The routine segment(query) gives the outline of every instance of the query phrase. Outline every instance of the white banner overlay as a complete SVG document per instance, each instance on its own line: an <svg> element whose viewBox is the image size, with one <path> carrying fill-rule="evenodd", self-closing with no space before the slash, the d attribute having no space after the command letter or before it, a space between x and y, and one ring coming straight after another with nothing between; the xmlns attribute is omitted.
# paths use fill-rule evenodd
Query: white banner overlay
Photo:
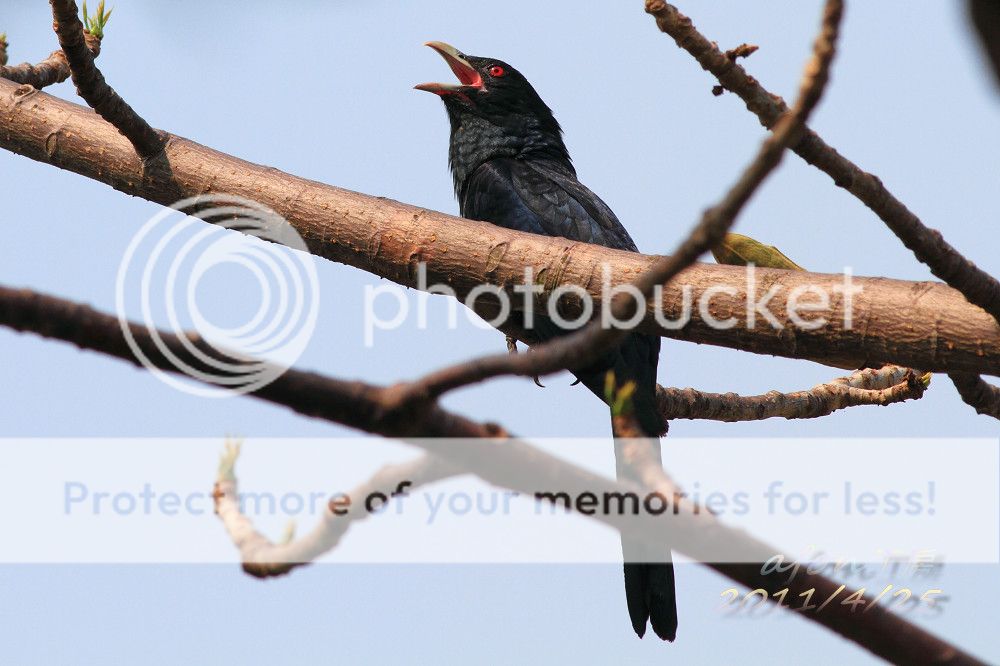
<svg viewBox="0 0 1000 666"><path fill-rule="evenodd" d="M993 439L667 439L662 440L665 467L689 499L712 510L725 525L735 527L802 562L850 563L931 560L952 563L997 563L1000 559L1000 442ZM0 522L5 536L0 543L0 563L233 563L239 556L213 510L213 485L224 438L207 439L0 439ZM369 516L353 524L337 549L320 562L460 563L471 562L611 563L620 561L621 550L615 530L577 512L565 512L566 503L584 513L630 510L629 498L603 497L598 488L559 495L561 488L536 488L549 501L537 501L533 493L506 491L466 475L411 489L394 499L350 497L349 502L370 505ZM330 499L349 494L385 464L409 460L421 453L411 445L374 438L337 439L247 439L236 467L242 509L259 531L277 542L291 520L304 535L330 512ZM614 475L611 438L530 440L540 447L604 477ZM658 514L660 504L636 499L644 519L669 522L672 516ZM742 561L740 553L719 547L703 560ZM448 443L474 451L475 440Z"/></svg>

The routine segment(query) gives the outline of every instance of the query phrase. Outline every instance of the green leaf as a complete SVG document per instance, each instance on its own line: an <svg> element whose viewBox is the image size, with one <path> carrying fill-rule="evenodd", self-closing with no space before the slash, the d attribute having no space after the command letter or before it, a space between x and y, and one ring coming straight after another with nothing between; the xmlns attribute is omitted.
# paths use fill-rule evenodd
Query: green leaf
<svg viewBox="0 0 1000 666"><path fill-rule="evenodd" d="M744 265L753 264L759 267L784 269L789 270L805 270L790 259L774 246L766 245L750 237L734 233L727 233L723 241L712 250L713 255L718 263L732 265Z"/></svg>
<svg viewBox="0 0 1000 666"><path fill-rule="evenodd" d="M82 18L85 29L96 38L101 39L104 37L104 29L109 21L113 9L105 11L105 0L100 0L98 5L96 14L91 16L88 11L86 1L84 0L82 7Z"/></svg>
<svg viewBox="0 0 1000 666"><path fill-rule="evenodd" d="M605 402L609 405L613 405L615 397L616 381L615 375L613 370L608 370L605 377L605 384L604 388Z"/></svg>
<svg viewBox="0 0 1000 666"><path fill-rule="evenodd" d="M620 416L631 413L633 408L632 399L636 389L636 383L633 381L628 381L620 388L612 407L612 416Z"/></svg>
<svg viewBox="0 0 1000 666"><path fill-rule="evenodd" d="M616 378L613 370L609 370L606 374L605 381L605 398L606 402L611 408L612 416L620 416L631 412L632 406L632 398L636 389L636 383L633 381L629 381L619 388L616 385Z"/></svg>

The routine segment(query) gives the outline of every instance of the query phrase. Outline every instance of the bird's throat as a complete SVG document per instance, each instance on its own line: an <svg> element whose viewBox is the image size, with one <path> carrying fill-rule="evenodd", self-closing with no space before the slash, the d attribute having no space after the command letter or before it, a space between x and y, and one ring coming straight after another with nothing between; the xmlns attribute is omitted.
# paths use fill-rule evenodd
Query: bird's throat
<svg viewBox="0 0 1000 666"><path fill-rule="evenodd" d="M451 124L451 134L449 150L449 162L454 182L456 194L460 200L467 180L482 165L492 160L504 158L535 159L563 162L572 170L570 158L560 135L548 133L530 118L506 117L506 122L498 123L477 115L449 113Z"/></svg>

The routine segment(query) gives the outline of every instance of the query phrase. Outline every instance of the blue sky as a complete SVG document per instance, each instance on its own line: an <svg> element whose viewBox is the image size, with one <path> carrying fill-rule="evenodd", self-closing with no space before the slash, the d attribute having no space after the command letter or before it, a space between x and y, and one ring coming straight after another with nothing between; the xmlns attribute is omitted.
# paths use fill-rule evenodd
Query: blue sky
<svg viewBox="0 0 1000 666"><path fill-rule="evenodd" d="M614 208L644 252L666 252L735 178L765 133L734 95L711 96L714 80L658 30L637 1L574 6L520 0L501 3L217 2L117 2L99 64L112 85L154 125L237 156L330 184L448 212L457 212L446 164L447 122L439 101L411 86L451 75L424 41L442 39L472 54L497 56L521 69L557 114L581 178ZM727 581L699 567L683 567L680 591L681 629L677 646L636 641L627 625L617 567L372 567L320 566L263 584L242 576L237 567L0 567L0 651L7 661L97 661L117 655L149 662L354 658L406 654L418 660L466 661L471 654L510 663L533 653L583 661L678 659L685 664L757 659L779 646L832 664L863 656L856 648L802 620L726 620L714 610ZM958 3L884 2L850 4L831 84L811 124L832 146L881 179L914 212L984 269L1000 275L997 116L1000 109ZM130 366L62 345L0 330L1 436L344 437L349 431L248 399L208 401L178 392ZM113 311L117 265L135 232L159 207L100 184L8 153L0 153L4 205L0 284L35 288ZM789 156L740 217L736 230L775 245L812 270L920 279L931 277L870 211L796 156ZM362 292L380 280L353 269L317 260L323 302L316 332L299 366L380 383L413 377L434 366L504 349L501 335L469 325L446 331L443 299L430 299L430 328L380 332L373 350L362 345ZM736 424L675 422L670 432L681 437L997 437L996 422L975 415L941 376L922 400L886 408L858 408L813 421ZM706 35L727 48L747 41L761 46L746 65L770 90L792 98L818 21L820 2L760 3L718 2L680 6ZM447 396L446 406L529 436L603 436L609 430L605 411L567 376L556 376L541 390L522 380L502 380ZM666 341L660 363L661 384L748 393L806 388L837 375L821 365ZM951 602L943 617L925 621L933 630L995 661L1000 645L986 627L983 602L1000 591L997 567L954 566L944 576ZM56 47L45 3L7 0L0 21L11 42L11 61L39 60ZM207 294L206 307L235 318L253 299L235 275ZM72 100L71 84L48 91Z"/></svg>

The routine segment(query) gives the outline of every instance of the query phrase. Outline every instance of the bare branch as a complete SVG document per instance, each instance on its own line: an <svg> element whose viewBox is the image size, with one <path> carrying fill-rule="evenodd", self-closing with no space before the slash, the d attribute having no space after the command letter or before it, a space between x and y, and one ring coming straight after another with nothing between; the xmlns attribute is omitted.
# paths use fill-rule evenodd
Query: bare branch
<svg viewBox="0 0 1000 666"><path fill-rule="evenodd" d="M409 483L409 490L462 473L432 456L426 455L405 463L385 466L364 484L345 494L346 501L329 503L321 521L306 535L298 539L290 538L285 543L275 543L257 531L250 520L241 512L238 496L238 483L232 467L240 450L227 443L227 449L213 493L216 513L239 551L244 571L255 577L266 578L288 574L292 569L312 562L323 554L335 548L353 523L367 518L371 513L360 500L378 491L389 497L404 482Z"/></svg>
<svg viewBox="0 0 1000 666"><path fill-rule="evenodd" d="M950 373L949 376L955 385L961 397L966 403L975 408L976 413L1000 419L1000 388L984 381L979 375L967 373Z"/></svg>
<svg viewBox="0 0 1000 666"><path fill-rule="evenodd" d="M883 406L921 397L926 389L930 376L919 377L913 370L896 366L888 366L880 369L868 369L817 386L809 390L787 393L773 391L757 396L742 396L732 393L719 394L702 392L691 388L683 389L657 387L657 402L664 419L704 419L731 422L753 421L779 417L787 419L807 419L825 416L835 411L855 406L870 405Z"/></svg>
<svg viewBox="0 0 1000 666"><path fill-rule="evenodd" d="M1000 321L1000 282L979 268L945 241L939 231L927 227L901 202L890 193L876 176L865 172L824 142L815 132L807 128L801 138L790 147L807 162L828 174L838 186L844 187L878 215L916 257L930 268L933 274L960 292L972 303L982 308ZM690 19L662 0L646 0L646 11L655 17L657 26L697 60L702 67L713 74L726 89L740 96L765 127L774 129L787 108L783 100L765 89L738 64L731 60L712 42L695 29Z"/></svg>
<svg viewBox="0 0 1000 666"><path fill-rule="evenodd" d="M0 66L0 78L21 84L27 84L39 89L62 82L69 78L71 74L70 67L65 54L61 49L53 52L44 60L36 64L24 63L14 66ZM100 53L101 39L85 32L85 41L87 47L95 59Z"/></svg>
<svg viewBox="0 0 1000 666"><path fill-rule="evenodd" d="M1000 86L1000 4L994 0L969 0L969 8L973 23L981 39L984 50L994 73L996 83ZM975 408L977 413L991 416L1000 419L1000 389L986 382L979 376L972 374L957 373L950 376L964 401Z"/></svg>
<svg viewBox="0 0 1000 666"><path fill-rule="evenodd" d="M120 97L107 83L94 62L94 56L87 47L84 35L84 27L78 16L78 10L74 0L49 0L52 8L55 29L61 48L67 59L78 94L103 118L119 130L132 144L139 155L144 158L152 157L162 152L165 140Z"/></svg>

